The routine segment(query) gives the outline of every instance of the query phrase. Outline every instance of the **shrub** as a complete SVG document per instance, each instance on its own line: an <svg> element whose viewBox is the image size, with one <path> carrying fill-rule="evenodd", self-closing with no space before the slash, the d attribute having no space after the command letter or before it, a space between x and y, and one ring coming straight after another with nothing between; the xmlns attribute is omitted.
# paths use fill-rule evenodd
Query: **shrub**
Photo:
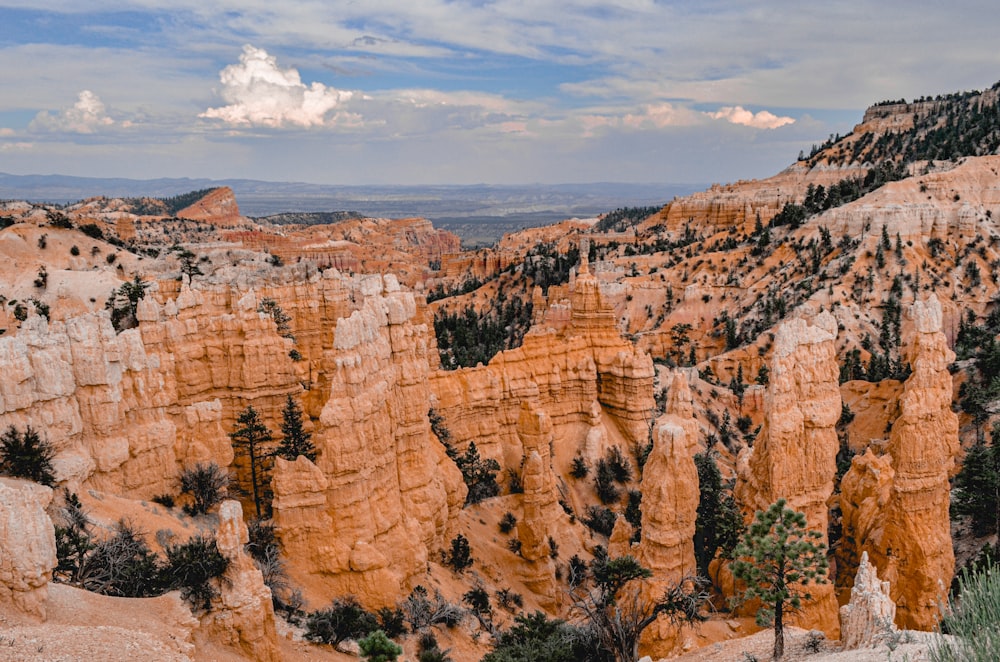
<svg viewBox="0 0 1000 662"><path fill-rule="evenodd" d="M463 534L458 534L451 542L451 547L449 552L444 554L444 562L454 570L459 573L463 573L465 569L472 566L474 561L471 555L471 549L467 538Z"/></svg>
<svg viewBox="0 0 1000 662"><path fill-rule="evenodd" d="M522 548L522 541L516 537L508 540L507 546L510 551L515 554L520 555Z"/></svg>
<svg viewBox="0 0 1000 662"><path fill-rule="evenodd" d="M608 462L602 458L597 463L594 480L595 490L599 498L603 504L617 503L620 498L620 491L615 483L614 474Z"/></svg>
<svg viewBox="0 0 1000 662"><path fill-rule="evenodd" d="M335 599L329 608L310 613L307 618L306 625L306 638L310 641L329 644L336 647L346 639L358 639L378 629L378 623L376 617L362 608L353 595L348 597Z"/></svg>
<svg viewBox="0 0 1000 662"><path fill-rule="evenodd" d="M464 481L468 488L466 500L466 505L478 503L488 498L496 496L500 493L500 488L496 481L496 475L500 468L499 462L491 458L482 459L474 442L470 442L465 453L460 456L453 452L449 453L462 473Z"/></svg>
<svg viewBox="0 0 1000 662"><path fill-rule="evenodd" d="M174 496L167 493L156 495L151 499L153 502L163 506L169 509L175 507L175 500Z"/></svg>
<svg viewBox="0 0 1000 662"><path fill-rule="evenodd" d="M70 249L70 254L73 256L79 256L80 254L80 250L76 245L72 245Z"/></svg>
<svg viewBox="0 0 1000 662"><path fill-rule="evenodd" d="M1000 637L995 624L1000 621L1000 574L990 569L971 571L963 570L958 579L958 599L952 602L944 614L941 623L941 631L950 634L951 638L939 636L932 647L930 658L935 662L984 662L1000 659Z"/></svg>
<svg viewBox="0 0 1000 662"><path fill-rule="evenodd" d="M296 609L292 605L296 600L296 596L291 592L284 564L280 556L280 548L273 524L254 518L248 522L248 541L244 548L251 555L257 568L261 571L264 582L272 592L272 601L275 609Z"/></svg>
<svg viewBox="0 0 1000 662"><path fill-rule="evenodd" d="M574 478L581 479L585 478L589 472L589 468L584 458L578 455L573 459L570 473Z"/></svg>
<svg viewBox="0 0 1000 662"><path fill-rule="evenodd" d="M92 551L85 559L79 573L82 585L87 590L118 597L148 597L158 595L162 592L163 584L159 564L144 539L142 532L124 519L117 524L114 534L95 545Z"/></svg>
<svg viewBox="0 0 1000 662"><path fill-rule="evenodd" d="M515 609L523 607L523 599L521 595L508 589L501 589L496 592L496 598L499 605L510 613L514 613Z"/></svg>
<svg viewBox="0 0 1000 662"><path fill-rule="evenodd" d="M377 613L377 618L379 623L380 629L384 631L391 639L407 633L404 612L399 608L381 607Z"/></svg>
<svg viewBox="0 0 1000 662"><path fill-rule="evenodd" d="M78 582L82 565L86 557L94 547L89 529L89 520L77 495L64 489L63 494L65 505L60 509L59 514L54 523L57 559L57 564L53 575L64 577L68 582Z"/></svg>
<svg viewBox="0 0 1000 662"><path fill-rule="evenodd" d="M0 437L0 472L13 477L27 479L51 487L55 486L55 476L52 463L55 453L51 445L41 437L29 424L22 434L12 425Z"/></svg>
<svg viewBox="0 0 1000 662"><path fill-rule="evenodd" d="M447 602L439 591L435 590L434 599L430 598L426 589L418 584L411 593L399 606L412 632L416 633L423 632L432 625L443 624L451 628L461 622L465 615L465 610L459 606Z"/></svg>
<svg viewBox="0 0 1000 662"><path fill-rule="evenodd" d="M615 481L623 485L632 479L632 470L631 465L618 446L614 446L608 450L607 457L608 464Z"/></svg>
<svg viewBox="0 0 1000 662"><path fill-rule="evenodd" d="M501 519L498 526L501 533L506 534L510 533L516 525L517 521L516 517L508 510Z"/></svg>
<svg viewBox="0 0 1000 662"><path fill-rule="evenodd" d="M89 237L96 239L103 239L104 237L102 229L97 225L93 223L89 223L79 226L79 230Z"/></svg>
<svg viewBox="0 0 1000 662"><path fill-rule="evenodd" d="M185 470L180 474L181 492L192 497L193 503L184 505L184 511L193 516L205 513L225 497L228 477L215 462L207 464L198 463L193 467Z"/></svg>
<svg viewBox="0 0 1000 662"><path fill-rule="evenodd" d="M208 610L211 606L211 601L219 592L210 584L210 580L220 577L228 568L229 560L220 553L214 538L198 535L181 544L169 546L165 549L167 563L163 571L164 583L171 589L180 589L183 598L191 603L193 607Z"/></svg>
<svg viewBox="0 0 1000 662"><path fill-rule="evenodd" d="M508 488L510 494L518 494L523 493L524 490L520 475L515 469L507 469L508 479Z"/></svg>
<svg viewBox="0 0 1000 662"><path fill-rule="evenodd" d="M420 636L418 643L418 662L451 662L451 658L447 656L448 651L441 651L437 640L432 633L426 633Z"/></svg>
<svg viewBox="0 0 1000 662"><path fill-rule="evenodd" d="M592 530L602 535L610 537L613 530L617 515L608 508L594 505L590 505L587 510L587 515L582 520L585 525Z"/></svg>
<svg viewBox="0 0 1000 662"><path fill-rule="evenodd" d="M371 632L366 636L358 641L360 653L363 658L372 662L394 662L403 651L402 647L395 643L381 630L376 630Z"/></svg>

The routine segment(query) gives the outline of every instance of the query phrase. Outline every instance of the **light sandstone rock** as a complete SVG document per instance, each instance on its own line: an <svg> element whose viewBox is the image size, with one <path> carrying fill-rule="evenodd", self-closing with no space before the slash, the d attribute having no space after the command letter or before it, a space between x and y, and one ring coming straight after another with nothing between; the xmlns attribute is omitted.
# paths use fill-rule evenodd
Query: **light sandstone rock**
<svg viewBox="0 0 1000 662"><path fill-rule="evenodd" d="M32 482L15 479L0 478L0 600L11 603L19 610L41 620L45 620L48 585L57 562L54 527L45 510L52 498L52 489Z"/></svg>
<svg viewBox="0 0 1000 662"><path fill-rule="evenodd" d="M827 501L833 492L838 441L835 425L841 413L841 401L838 383L839 372L835 344L837 323L829 313L821 313L810 322L802 318L792 319L779 326L775 339L770 381L765 399L765 423L752 449L739 456L736 496L748 516L758 510L764 510L779 498L786 498L789 507L805 514L809 528L822 534L823 542L827 539L828 516ZM838 635L837 606L832 584L809 587L813 599L796 618L796 626L821 629L831 637Z"/></svg>
<svg viewBox="0 0 1000 662"><path fill-rule="evenodd" d="M855 459L843 482L841 502L844 513L844 539L855 543L855 553L866 552L881 576L891 583L891 596L897 607L897 625L910 629L931 630L938 621L938 602L943 599L942 588L950 585L954 570L954 557L950 534L949 505L949 480L959 448L957 415L952 411L952 380L947 367L955 358L941 329L941 306L933 296L926 301L916 301L907 314L903 335L907 339L906 356L912 369L899 402L900 415L893 423L885 455L878 459L870 449L863 457Z"/></svg>
<svg viewBox="0 0 1000 662"><path fill-rule="evenodd" d="M840 608L841 643L844 650L877 647L892 637L895 627L896 606L890 597L890 586L889 582L879 580L876 569L868 561L867 553L863 552L855 578L849 603Z"/></svg>
<svg viewBox="0 0 1000 662"><path fill-rule="evenodd" d="M271 591L264 583L262 574L244 548L249 538L239 501L226 500L219 507L219 526L216 539L220 553L229 560L229 565L219 584L220 593L213 601L211 610L203 616L201 625L211 638L238 651L249 659L271 662L280 660L274 617Z"/></svg>

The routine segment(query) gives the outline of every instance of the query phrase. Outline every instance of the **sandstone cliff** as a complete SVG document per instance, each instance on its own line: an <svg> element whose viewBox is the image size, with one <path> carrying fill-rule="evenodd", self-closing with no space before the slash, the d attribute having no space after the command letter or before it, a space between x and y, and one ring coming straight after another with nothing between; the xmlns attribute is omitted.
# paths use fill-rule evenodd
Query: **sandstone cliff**
<svg viewBox="0 0 1000 662"><path fill-rule="evenodd" d="M800 318L783 323L776 333L769 387L765 396L765 423L752 449L740 455L736 497L748 514L765 509L779 498L785 498L790 507L805 514L809 528L822 534L824 543L827 538L828 512L827 501L833 493L838 442L835 426L841 410L835 342L837 330L836 319L824 312L810 322ZM837 607L832 584L812 588L814 599L797 621L804 627L817 627L834 636L837 632Z"/></svg>
<svg viewBox="0 0 1000 662"><path fill-rule="evenodd" d="M897 606L897 624L904 628L931 629L937 622L939 602L955 571L949 520L949 478L958 449L958 419L951 409L952 381L947 366L955 359L941 330L941 308L936 298L915 302L908 314L904 335L908 342L907 357L913 372L904 384L899 416L893 424L885 455L878 457L870 448L863 456L855 459L842 484L841 506L844 514L844 544L854 541L856 552L866 552L879 573L892 585L891 595Z"/></svg>
<svg viewBox="0 0 1000 662"><path fill-rule="evenodd" d="M331 346L326 352L330 397L323 407L315 440L319 455L315 468L302 458L295 464L279 462L275 469L275 520L281 531L293 576L314 595L354 594L371 606L393 605L426 569L429 554L443 545L450 518L463 504L466 490L457 468L431 433L427 415L429 399L427 378L435 343L419 313L412 293L401 291L393 278L363 280L361 308L338 321Z"/></svg>
<svg viewBox="0 0 1000 662"><path fill-rule="evenodd" d="M50 488L26 481L4 478L0 478L0 550L0 601L12 603L18 610L40 620L45 620L47 611L48 584L57 561L54 528L45 510L52 498L52 492Z"/></svg>

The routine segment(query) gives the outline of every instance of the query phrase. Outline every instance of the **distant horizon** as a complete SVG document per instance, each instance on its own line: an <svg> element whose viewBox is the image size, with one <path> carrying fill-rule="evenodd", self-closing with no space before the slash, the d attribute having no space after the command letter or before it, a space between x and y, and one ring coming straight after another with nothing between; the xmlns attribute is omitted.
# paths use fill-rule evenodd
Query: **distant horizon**
<svg viewBox="0 0 1000 662"><path fill-rule="evenodd" d="M270 182L312 182L327 186L517 186L571 182L730 182L771 176L832 134L849 132L869 105L882 101L988 88L1000 78L994 45L1000 19L992 2L974 0L815 4L808 7L782 0L768 2L664 0L594 2L428 0L417 3L262 3L180 0L162 8L133 0L99 0L79 6L60 0L11 0L0 7L0 21L7 28L0 49L5 84L0 92L0 171L105 178L243 179Z"/></svg>

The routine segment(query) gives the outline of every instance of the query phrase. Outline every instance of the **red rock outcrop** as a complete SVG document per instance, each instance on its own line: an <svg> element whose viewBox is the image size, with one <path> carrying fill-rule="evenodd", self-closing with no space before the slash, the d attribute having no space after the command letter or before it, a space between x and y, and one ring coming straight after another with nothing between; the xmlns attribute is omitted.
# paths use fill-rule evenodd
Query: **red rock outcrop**
<svg viewBox="0 0 1000 662"><path fill-rule="evenodd" d="M642 490L642 535L636 554L637 559L654 574L646 583L644 590L647 599L658 599L668 587L685 577L696 573L693 541L699 500L698 476L694 460L696 438L692 438L682 427L671 422L664 422L657 427L655 443L643 469ZM675 648L678 629L668 618L661 617L647 628L642 637L643 652L655 656L666 656ZM686 387L685 377L677 376L674 381L681 380Z"/></svg>
<svg viewBox="0 0 1000 662"><path fill-rule="evenodd" d="M247 658L267 662L276 662L280 659L270 590L264 583L263 576L244 547L249 539L240 504L229 499L221 504L219 510L219 524L216 540L219 551L230 563L221 579L219 595L212 600L212 609L203 616L201 625L211 638L234 649Z"/></svg>
<svg viewBox="0 0 1000 662"><path fill-rule="evenodd" d="M785 498L790 507L805 514L809 529L820 532L826 542L828 522L827 500L832 496L836 471L836 456L839 444L835 427L841 412L841 402L838 382L839 372L835 345L837 323L831 314L822 313L809 322L799 317L779 325L775 338L769 386L765 398L765 423L752 449L739 457L736 497L748 513L765 509L778 498ZM797 620L800 626L820 628L831 637L837 634L837 606L831 583L810 588L814 599Z"/></svg>
<svg viewBox="0 0 1000 662"><path fill-rule="evenodd" d="M908 312L903 337L907 339L906 356L913 371L905 383L899 405L900 415L893 424L885 455L878 457L869 449L863 457L856 457L842 484L841 504L844 515L844 541L855 541L857 551L866 552L881 576L891 583L891 595L897 606L897 625L913 629L932 629L938 620L938 605L953 578L954 564L949 515L949 476L959 449L957 415L951 410L952 380L947 367L955 358L941 329L941 307L935 297L914 303Z"/></svg>
<svg viewBox="0 0 1000 662"><path fill-rule="evenodd" d="M353 594L370 606L393 605L425 570L430 553L442 547L449 522L464 502L465 488L459 471L429 429L427 376L435 343L411 293L400 291L394 279L365 279L360 309L338 320L331 348L327 353L330 398L323 407L314 441L319 452L315 468L302 458L295 463L276 464L274 512L293 576L315 595ZM301 526L308 519L313 525Z"/></svg>
<svg viewBox="0 0 1000 662"><path fill-rule="evenodd" d="M57 561L54 527L45 510L52 498L52 489L31 482L0 477L0 586L0 600L13 604L18 610L41 620L45 620L48 585Z"/></svg>
<svg viewBox="0 0 1000 662"><path fill-rule="evenodd" d="M522 502L522 516L517 524L518 538L522 544L521 555L528 563L528 568L522 579L546 608L555 609L558 591L555 579L555 567L551 556L550 537L561 524L564 529L568 524L567 517L558 504L555 479L550 451L553 438L551 421L544 412L524 401L518 420L517 430L526 454L521 473L523 491Z"/></svg>
<svg viewBox="0 0 1000 662"><path fill-rule="evenodd" d="M177 212L176 217L192 220L210 222L214 224L226 226L239 224L244 220L240 215L234 192L229 187L225 186L213 190L191 205Z"/></svg>
<svg viewBox="0 0 1000 662"><path fill-rule="evenodd" d="M549 315L537 321L519 348L498 353L487 366L432 373L431 384L436 409L461 447L474 440L482 455L496 459L503 469L518 469L526 452L516 430L522 402L529 401L546 413L553 426L553 464L557 475L566 476L575 455L580 454L591 464L616 442L628 451L648 438L648 420L654 409L652 393L654 371L650 357L635 348L620 335L612 310L603 298L596 279L582 267L569 300L548 308L551 314L570 313L552 324Z"/></svg>

